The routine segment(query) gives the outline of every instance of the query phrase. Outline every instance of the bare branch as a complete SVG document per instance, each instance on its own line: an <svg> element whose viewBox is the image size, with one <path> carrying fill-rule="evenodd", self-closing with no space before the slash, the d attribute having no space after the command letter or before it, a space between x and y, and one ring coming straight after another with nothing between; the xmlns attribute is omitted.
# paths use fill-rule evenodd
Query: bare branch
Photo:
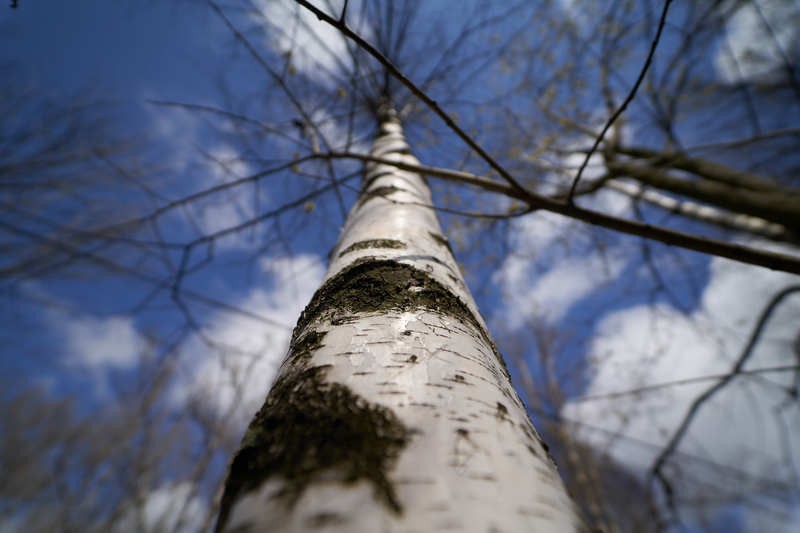
<svg viewBox="0 0 800 533"><path fill-rule="evenodd" d="M693 401L682 421L664 448L655 460L649 472L649 478L658 480L665 494L668 508L674 513L675 509L674 494L663 470L664 466L676 450L701 408L708 400L725 387L736 377L742 374L744 366L749 359L764 330L767 323L778 306L789 296L800 291L800 285L793 285L785 288L773 296L762 311L746 345L729 372L722 378Z"/></svg>
<svg viewBox="0 0 800 533"><path fill-rule="evenodd" d="M568 202L571 203L582 174L590 159L601 143L606 133L611 127L617 119L626 109L629 104L634 98L639 87L644 78L652 60L663 30L666 20L670 4L672 0L664 0L664 5L656 34L653 39L648 55L636 81L623 102L606 123L580 167L572 184L568 198Z"/></svg>

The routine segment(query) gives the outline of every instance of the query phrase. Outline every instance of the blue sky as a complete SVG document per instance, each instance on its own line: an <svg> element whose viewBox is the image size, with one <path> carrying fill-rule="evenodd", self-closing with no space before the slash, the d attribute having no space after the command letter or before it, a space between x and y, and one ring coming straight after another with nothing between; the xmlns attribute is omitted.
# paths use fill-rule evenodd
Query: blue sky
<svg viewBox="0 0 800 533"><path fill-rule="evenodd" d="M77 3L53 2L27 2L18 10L4 10L0 16L6 41L11 45L3 50L3 60L19 62L24 74L37 83L67 92L95 88L107 96L114 95L127 102L138 102L151 90L164 97L185 95L190 90L193 97L208 95L211 91L210 77L214 72L202 58L214 54L214 31L220 28L205 11L175 4L89 1Z"/></svg>
<svg viewBox="0 0 800 533"><path fill-rule="evenodd" d="M173 210L157 219L162 238L177 246L136 248L112 241L101 253L135 271L111 277L92 269L4 284L1 372L16 390L35 382L54 396L75 399L83 412L93 412L120 392L134 387L140 367L159 366L175 351L173 383L163 402L176 413L196 400L238 432L262 397L282 356L295 319L324 274L326 256L343 221L340 200L330 191L271 221L216 241L211 262L182 280L188 314L175 307L168 285L153 294L137 275L169 281L181 256L181 244L254 218L327 183L323 168L322 175L300 177L286 171ZM203 3L186 2L22 1L19 10L0 9L0 65L11 65L7 87L33 89L34 101L102 100L111 118L108 130L142 146L135 168L150 191L128 185L110 189L107 197L120 202L100 209L114 223L153 211L154 205L280 165L305 143L290 122L298 116L282 92ZM796 278L595 230L555 215L537 213L473 234L460 217L442 215L480 307L505 352L522 343L524 359L536 360L531 333L533 324L562 332L557 372L594 365L565 385L568 398L624 390L641 385L723 372L742 344L755 315L772 293ZM311 33L286 11L265 5L263 18L227 6L226 12L278 71L287 67L285 51L293 49L291 85L330 141L342 145L348 125L340 119L349 95L336 99L341 84L331 74L342 66L319 45L341 52L343 46L336 34L310 20ZM586 428L598 426L658 445L703 384L618 404L567 402L560 413L583 424L578 435L636 472L642 472L654 454ZM479 115L480 104L522 80L517 70L491 66L457 82L458 93L445 82L433 84L430 92L488 147L506 160L511 129L498 119L502 106ZM776 430L745 426L722 439L717 428L746 394L759 399L741 405L759 416L782 401L776 387L744 382L721 402L681 451L695 458L735 461L744 451L776 445ZM406 132L421 161L438 166L463 165L480 173L485 165L464 158L463 146L425 111L418 109ZM782 364L798 311L796 298L776 319L764 352L752 361L755 367ZM763 35L752 13L742 10L728 26L731 54L743 58ZM430 16L420 18L411 37L436 48L457 25L439 26L435 15L449 10L446 2L426 3ZM289 136L258 136L259 126L227 120L217 114L153 104L153 100L212 106L275 125ZM438 199L472 209L501 210L508 206L504 200L433 184ZM702 62L709 74L728 81L758 76L760 67L741 62L738 73L715 47ZM513 18L479 34L483 42L525 33L526 18ZM590 200L593 208L633 217L631 202L612 193ZM631 82L648 43L633 38L618 87ZM592 13L563 0L557 6L582 32L591 30ZM765 129L797 126L800 114L796 107L765 117ZM633 118L626 126L636 140L646 144L659 137L651 123ZM709 140L691 115L680 122L681 138L692 144ZM737 520L743 530L753 530L763 517L722 508L719 520ZM658 290L641 252L647 247L669 290ZM502 102L519 114L535 107L523 91ZM777 469L777 455L744 466L768 476ZM371 128L362 117L355 127L354 149L363 149ZM345 209L354 200L358 176L339 189ZM780 42L797 43L797 32L782 24L775 35ZM436 55L420 57L410 75L423 76ZM210 249L201 242L189 256L190 264L201 263ZM135 234L147 242L157 238L153 225ZM198 321L203 336L186 329L186 319ZM357 165L341 164L338 176L357 172ZM234 407L237 386L246 390L242 406ZM573 52L566 46L553 51L556 61ZM668 33L663 45L668 52L679 41ZM680 21L685 6L678 3L670 20ZM526 54L511 47L512 67ZM240 311L228 310L191 294L222 302ZM760 48L768 63L777 53L767 46ZM163 502L165 492L155 489L152 501ZM654 222L664 214L644 209ZM481 237L486 246L471 246Z"/></svg>

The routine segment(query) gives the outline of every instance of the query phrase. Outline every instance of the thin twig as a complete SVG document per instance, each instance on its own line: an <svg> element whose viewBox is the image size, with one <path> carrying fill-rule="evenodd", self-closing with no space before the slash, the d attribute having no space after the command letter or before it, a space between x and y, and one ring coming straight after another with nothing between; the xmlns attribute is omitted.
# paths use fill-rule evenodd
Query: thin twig
<svg viewBox="0 0 800 533"><path fill-rule="evenodd" d="M599 400L604 399L613 399L628 396L635 396L642 393L651 392L671 387L688 385L710 381L719 381L730 376L730 373L708 375L651 384L627 390L589 395L570 399L570 403L579 403ZM794 364L759 368L750 370L740 370L737 375L757 375L766 373L796 371L800 369L800 365Z"/></svg>
<svg viewBox="0 0 800 533"><path fill-rule="evenodd" d="M794 285L785 288L773 296L763 310L757 323L745 347L731 370L725 376L695 399L690 406L682 421L665 447L656 459L649 471L649 480L657 479L663 489L668 509L674 514L675 510L674 496L669 481L663 472L663 468L670 457L676 450L702 406L714 395L731 382L734 378L743 373L743 367L749 359L768 321L779 304L787 297L792 294L800 291L800 285Z"/></svg>
<svg viewBox="0 0 800 533"><path fill-rule="evenodd" d="M350 158L395 166L401 169L449 180L468 184L524 201L531 210L542 209L598 226L624 233L654 240L667 244L740 262L796 274L800 274L800 257L788 254L756 249L750 247L686 233L632 220L626 219L587 209L552 198L527 191L517 191L495 180L463 172L398 162L394 160L353 153L339 152L332 152L327 154L319 154L319 157Z"/></svg>
<svg viewBox="0 0 800 533"><path fill-rule="evenodd" d="M372 45L350 29L347 25L330 16L306 0L296 0L296 2L312 12L319 19L338 29L347 37L355 42L383 65L387 71L404 85L417 97L421 100L438 116L446 123L448 127L472 149L513 188L521 192L525 191L524 187L520 184L491 156L469 135L455 123L453 119L431 98L421 89L402 73L388 58Z"/></svg>
<svg viewBox="0 0 800 533"><path fill-rule="evenodd" d="M648 55L636 81L622 104L609 119L596 139L592 147L585 157L572 184L567 201L572 204L575 192L584 170L588 164L590 159L599 146L607 132L613 124L626 109L629 104L634 98L638 89L644 78L651 63L665 24L670 4L672 0L665 0L664 5L656 34L652 42Z"/></svg>

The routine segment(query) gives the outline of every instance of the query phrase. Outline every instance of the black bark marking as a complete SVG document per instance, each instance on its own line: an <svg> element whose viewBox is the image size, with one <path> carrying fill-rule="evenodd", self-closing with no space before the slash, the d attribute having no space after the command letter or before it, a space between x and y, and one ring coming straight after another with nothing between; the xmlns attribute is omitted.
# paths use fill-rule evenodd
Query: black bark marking
<svg viewBox="0 0 800 533"><path fill-rule="evenodd" d="M314 352L323 346L322 341L325 337L325 333L312 330L306 333L299 338L293 340L290 347L291 359L297 362L301 361L304 363L308 361L313 353Z"/></svg>
<svg viewBox="0 0 800 533"><path fill-rule="evenodd" d="M328 526L345 524L348 521L346 517L340 514L333 512L322 512L310 516L306 521L307 526L314 529L324 528Z"/></svg>
<svg viewBox="0 0 800 533"><path fill-rule="evenodd" d="M474 384L468 382L464 376L456 373L453 377L447 377L442 380L445 381L461 385L474 386Z"/></svg>
<svg viewBox="0 0 800 533"><path fill-rule="evenodd" d="M405 189L389 185L391 186L382 186L376 187L361 194L354 209L357 209L370 200L377 197L386 198L391 194L402 191L410 192Z"/></svg>
<svg viewBox="0 0 800 533"><path fill-rule="evenodd" d="M551 457L551 460L554 464L554 461L550 455L550 451L549 447L545 441L541 439L537 439L547 455Z"/></svg>
<svg viewBox="0 0 800 533"><path fill-rule="evenodd" d="M508 416L508 410L505 405L500 402L497 402L496 407L496 417L501 420L505 420Z"/></svg>
<svg viewBox="0 0 800 533"><path fill-rule="evenodd" d="M488 334L466 304L450 290L427 273L410 265L390 260L378 260L364 257L348 266L318 289L311 301L300 316L294 332L303 331L310 322L328 322L334 325L345 324L360 315L370 313L381 314L392 311L402 312L420 309L436 312L452 317L458 322L470 324L493 353L510 384L510 377L504 361Z"/></svg>
<svg viewBox="0 0 800 533"><path fill-rule="evenodd" d="M439 245L444 247L448 250L451 255L454 255L453 250L450 243L448 239L443 236L443 235L429 231L428 233L431 238ZM459 281L455 276L451 276L454 281Z"/></svg>
<svg viewBox="0 0 800 533"><path fill-rule="evenodd" d="M351 245L337 255L341 257L347 254L358 250L374 248L405 249L407 245L401 241L392 239L372 239L357 242Z"/></svg>
<svg viewBox="0 0 800 533"><path fill-rule="evenodd" d="M370 187L376 180L386 176L394 176L397 172L393 169L387 170L375 173L366 177L366 181L363 183L362 190L368 190Z"/></svg>

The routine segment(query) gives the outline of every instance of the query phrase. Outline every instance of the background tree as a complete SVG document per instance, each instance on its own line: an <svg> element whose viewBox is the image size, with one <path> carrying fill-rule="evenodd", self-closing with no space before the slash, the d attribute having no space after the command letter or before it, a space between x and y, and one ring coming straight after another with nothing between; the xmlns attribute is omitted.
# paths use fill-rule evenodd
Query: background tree
<svg viewBox="0 0 800 533"><path fill-rule="evenodd" d="M4 358L5 372L51 383L46 399L74 397L81 417L134 389L135 376L163 376L157 404L166 418L148 417L126 441L147 458L146 431L159 436L179 412L192 429L188 448L206 458L195 471L182 462L141 461L144 479L121 467L131 499L120 492L118 509L135 508L146 526L172 496L187 510L213 500L229 454L271 379L295 318L324 272L316 251L330 248L355 193L373 130L370 96L388 89L404 118L406 134L431 183L444 226L501 350L524 369L511 369L517 383L531 382L526 401L551 442L566 442L560 466L595 464L566 476L595 523L632 530L641 520L618 508L606 487L646 487L657 527L774 528L789 520L798 485L793 463L796 450L796 297L781 291L797 279L590 227L565 217L734 258L794 270L791 200L776 216L772 200L793 198L797 107L793 81L797 39L791 3L716 2L669 5L660 2L465 4L459 13L440 3L351 3L343 20L354 33L341 38L341 5L314 4L333 16L333 26L294 4L245 2L208 8L190 5L170 32L181 35L181 23L203 29L204 57L225 63L215 86L202 86L203 69L181 70L179 88L143 91L151 103L137 120L123 122L125 132L158 132L162 147L144 152L161 172L137 173L142 165L119 166L152 192L108 195L111 220L93 219L78 232L57 216L59 234L80 238L35 256L27 241L14 242L15 253L46 265L56 248L70 257L70 270L17 268L3 289L18 309L6 310L6 333L27 357ZM34 491L7 512L22 530L52 493ZM159 24L172 18L152 7L159 15L112 25L122 32L148 21L149 45L170 51L174 41L158 42ZM20 26L56 16L22 5ZM568 199L582 163L607 124L608 128ZM652 53L641 83L622 114L610 121L628 100ZM363 44L369 43L396 67L395 73ZM35 65L36 48L18 46ZM50 441L85 446L56 434ZM542 334L558 341L546 352ZM693 417L684 419L694 400L700 401ZM93 383L93 397L75 392ZM112 510L111 501L100 497L98 507Z"/></svg>

